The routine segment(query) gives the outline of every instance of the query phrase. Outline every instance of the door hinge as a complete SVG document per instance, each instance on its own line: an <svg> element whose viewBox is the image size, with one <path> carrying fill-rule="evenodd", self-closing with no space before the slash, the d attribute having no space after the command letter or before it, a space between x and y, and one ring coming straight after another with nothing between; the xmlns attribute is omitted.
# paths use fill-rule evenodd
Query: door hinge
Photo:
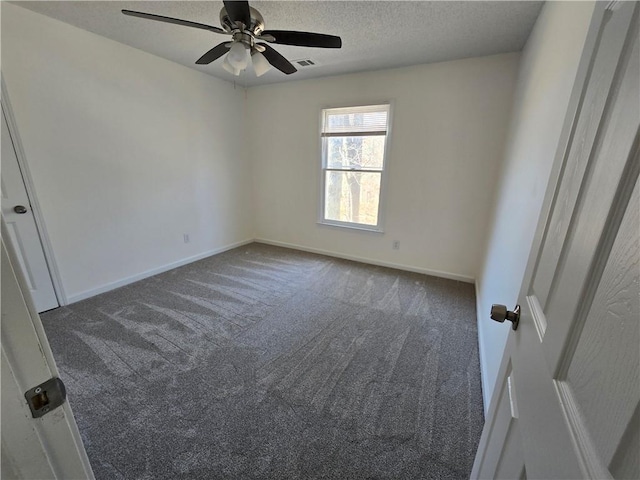
<svg viewBox="0 0 640 480"><path fill-rule="evenodd" d="M51 378L43 383L30 389L24 394L32 414L33 418L39 418L63 404L66 398L66 387L60 378Z"/></svg>

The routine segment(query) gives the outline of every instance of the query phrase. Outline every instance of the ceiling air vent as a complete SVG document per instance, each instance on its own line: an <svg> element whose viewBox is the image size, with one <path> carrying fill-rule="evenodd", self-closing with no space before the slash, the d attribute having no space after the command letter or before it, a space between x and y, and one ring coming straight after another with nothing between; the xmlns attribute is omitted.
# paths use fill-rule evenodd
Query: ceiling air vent
<svg viewBox="0 0 640 480"><path fill-rule="evenodd" d="M310 59L303 59L299 60L295 60L294 63L295 63L302 67L308 67L317 65L318 64L314 61Z"/></svg>

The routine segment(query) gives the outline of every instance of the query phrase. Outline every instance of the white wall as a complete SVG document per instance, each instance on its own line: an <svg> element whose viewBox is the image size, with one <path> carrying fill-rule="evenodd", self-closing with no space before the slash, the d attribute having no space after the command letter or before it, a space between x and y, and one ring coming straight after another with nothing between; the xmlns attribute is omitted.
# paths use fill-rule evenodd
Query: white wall
<svg viewBox="0 0 640 480"><path fill-rule="evenodd" d="M526 266L551 169L557 148L580 58L594 7L593 2L546 2L523 52L519 74L514 107L502 175L498 190L482 273L478 280L478 322L485 408L488 409L502 355L510 328L489 319L491 303L501 303L511 307L515 306Z"/></svg>
<svg viewBox="0 0 640 480"><path fill-rule="evenodd" d="M413 270L445 273L457 278L472 280L479 273L496 180L503 152L516 77L519 54L513 53L405 68L256 87L248 90L251 156L253 161L256 236L260 239L353 258L363 258L376 263L408 266ZM320 141L319 136L321 108L384 102L393 101L392 129L388 162L389 173L383 234L318 225ZM400 240L400 250L392 250L393 240Z"/></svg>
<svg viewBox="0 0 640 480"><path fill-rule="evenodd" d="M72 301L187 258L203 255L253 237L250 186L250 166L242 135L244 91L212 77L2 1L2 70L22 142L66 293ZM192 242L184 244L183 233L188 233Z"/></svg>

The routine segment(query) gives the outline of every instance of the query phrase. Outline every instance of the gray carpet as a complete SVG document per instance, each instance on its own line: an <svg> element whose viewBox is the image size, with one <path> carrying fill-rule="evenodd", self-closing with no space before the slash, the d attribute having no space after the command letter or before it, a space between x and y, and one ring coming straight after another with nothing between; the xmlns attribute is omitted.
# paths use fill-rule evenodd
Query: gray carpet
<svg viewBox="0 0 640 480"><path fill-rule="evenodd" d="M97 479L369 479L468 478L483 424L473 285L258 244L251 244L41 315Z"/></svg>

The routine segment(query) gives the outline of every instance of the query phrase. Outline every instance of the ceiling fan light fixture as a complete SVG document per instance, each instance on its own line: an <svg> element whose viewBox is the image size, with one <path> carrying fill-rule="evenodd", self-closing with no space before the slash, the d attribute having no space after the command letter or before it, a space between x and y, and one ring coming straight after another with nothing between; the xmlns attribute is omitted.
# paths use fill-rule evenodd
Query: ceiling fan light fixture
<svg viewBox="0 0 640 480"><path fill-rule="evenodd" d="M235 76L239 76L240 72L241 71L230 64L229 59L229 55L227 54L224 59L222 65L225 70Z"/></svg>
<svg viewBox="0 0 640 480"><path fill-rule="evenodd" d="M247 46L242 42L235 41L230 48L229 52L226 57L226 59L232 67L238 70L244 70L248 66L249 60L249 52Z"/></svg>
<svg viewBox="0 0 640 480"><path fill-rule="evenodd" d="M256 51L252 55L252 62L255 73L257 77L261 76L271 69L271 65L267 60L262 53Z"/></svg>

